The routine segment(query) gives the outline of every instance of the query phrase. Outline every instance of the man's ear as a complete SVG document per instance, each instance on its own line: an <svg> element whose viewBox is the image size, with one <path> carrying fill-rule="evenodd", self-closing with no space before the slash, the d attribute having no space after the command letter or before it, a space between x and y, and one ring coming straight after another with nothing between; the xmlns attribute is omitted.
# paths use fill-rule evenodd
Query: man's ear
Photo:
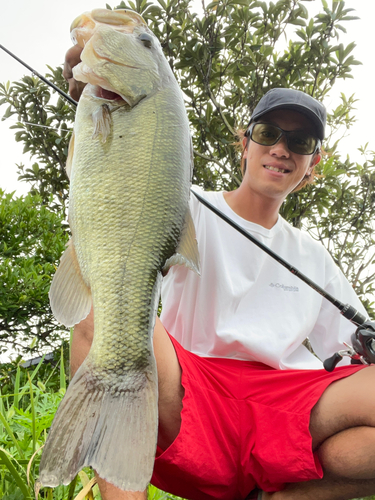
<svg viewBox="0 0 375 500"><path fill-rule="evenodd" d="M314 157L312 161L312 165L311 165L313 169L319 162L320 162L322 157L321 153L317 153Z"/></svg>
<svg viewBox="0 0 375 500"><path fill-rule="evenodd" d="M247 148L248 138L249 137L244 136L242 142L243 150L245 150Z"/></svg>
<svg viewBox="0 0 375 500"><path fill-rule="evenodd" d="M322 157L320 153L317 153L313 158L310 166L308 171L308 175L310 175L312 172L315 166L321 161L321 157Z"/></svg>
<svg viewBox="0 0 375 500"><path fill-rule="evenodd" d="M311 173L314 169L315 165L317 165L320 161L322 159L322 155L319 153L317 153L311 161L311 163L310 167L308 171L309 172L308 175L312 174Z"/></svg>

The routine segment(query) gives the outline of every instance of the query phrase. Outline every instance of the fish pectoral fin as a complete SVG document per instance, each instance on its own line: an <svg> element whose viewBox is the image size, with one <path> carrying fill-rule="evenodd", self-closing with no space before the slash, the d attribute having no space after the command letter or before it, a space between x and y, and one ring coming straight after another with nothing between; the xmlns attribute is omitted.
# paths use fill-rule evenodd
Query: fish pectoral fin
<svg viewBox="0 0 375 500"><path fill-rule="evenodd" d="M73 244L71 240L67 243L67 247L60 260L60 264L53 278L49 293L50 303L52 311L56 319L64 325L69 327L74 325L86 318L90 311L92 302L90 289L86 284L82 276Z"/></svg>
<svg viewBox="0 0 375 500"><path fill-rule="evenodd" d="M185 218L185 222L181 233L181 237L175 254L167 260L163 268L162 272L165 277L169 270L173 265L184 265L188 268L194 271L200 276L200 265L198 248L194 224L189 207Z"/></svg>
<svg viewBox="0 0 375 500"><path fill-rule="evenodd" d="M95 139L101 137L101 142L104 144L107 140L107 139L110 134L112 126L112 119L111 115L110 110L107 104L103 104L92 114L92 118L94 127L92 138Z"/></svg>
<svg viewBox="0 0 375 500"><path fill-rule="evenodd" d="M73 131L69 144L68 150L68 154L65 168L67 175L70 181L71 174L74 150L75 135Z"/></svg>

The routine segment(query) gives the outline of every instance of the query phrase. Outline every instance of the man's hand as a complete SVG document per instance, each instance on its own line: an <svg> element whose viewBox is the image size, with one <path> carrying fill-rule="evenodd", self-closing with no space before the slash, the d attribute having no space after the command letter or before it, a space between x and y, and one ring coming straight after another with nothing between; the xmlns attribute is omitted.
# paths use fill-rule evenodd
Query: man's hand
<svg viewBox="0 0 375 500"><path fill-rule="evenodd" d="M78 101L86 84L82 82L78 81L74 79L72 70L75 66L81 62L80 55L83 49L78 44L69 49L65 56L65 60L64 64L63 75L66 80L69 84L69 92L73 99Z"/></svg>

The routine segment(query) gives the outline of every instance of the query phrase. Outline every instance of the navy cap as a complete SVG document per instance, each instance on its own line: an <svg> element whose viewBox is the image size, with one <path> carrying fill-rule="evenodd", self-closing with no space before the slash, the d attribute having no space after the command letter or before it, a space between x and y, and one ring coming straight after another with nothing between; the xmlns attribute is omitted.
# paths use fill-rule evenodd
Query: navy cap
<svg viewBox="0 0 375 500"><path fill-rule="evenodd" d="M315 126L319 139L323 140L325 135L326 115L326 110L324 105L309 95L301 91L288 88L274 88L267 92L261 99L255 109L250 120L249 125L253 122L258 120L262 116L267 113L279 109L290 109L301 113L311 120Z"/></svg>

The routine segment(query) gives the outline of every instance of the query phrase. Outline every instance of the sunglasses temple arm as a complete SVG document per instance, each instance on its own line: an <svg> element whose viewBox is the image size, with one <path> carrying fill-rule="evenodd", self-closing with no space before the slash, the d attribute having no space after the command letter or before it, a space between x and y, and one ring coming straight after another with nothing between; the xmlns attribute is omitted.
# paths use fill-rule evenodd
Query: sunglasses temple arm
<svg viewBox="0 0 375 500"><path fill-rule="evenodd" d="M343 316L357 326L364 324L367 320L367 318L357 311L353 306L343 303L331 295L305 275L282 258L254 237L231 219L224 214L205 199L199 195L191 188L191 191L201 203L244 236L292 273L330 302L339 310Z"/></svg>

